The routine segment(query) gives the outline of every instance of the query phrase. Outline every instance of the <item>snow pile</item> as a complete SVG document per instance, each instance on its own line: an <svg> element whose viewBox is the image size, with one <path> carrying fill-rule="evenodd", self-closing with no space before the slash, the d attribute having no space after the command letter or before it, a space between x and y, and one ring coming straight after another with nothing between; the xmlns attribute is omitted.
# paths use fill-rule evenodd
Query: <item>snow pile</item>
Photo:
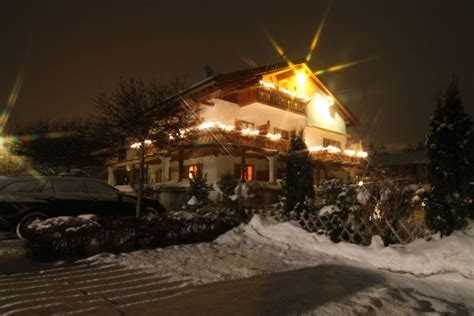
<svg viewBox="0 0 474 316"><path fill-rule="evenodd" d="M333 205L325 205L327 206L323 206L319 211L319 216L330 215L336 212L340 212L340 210L337 206Z"/></svg>
<svg viewBox="0 0 474 316"><path fill-rule="evenodd" d="M256 215L249 224L243 227L246 237L253 239L266 244L279 245L280 247L296 249L313 254L322 254L352 260L369 266L394 272L407 273L419 276L425 276L455 273L460 275L464 278L474 280L474 223L471 223L467 229L461 232L457 232L446 238L428 241L420 239L407 245L394 245L387 247L383 247L383 243L378 235L374 237L371 246L364 247L344 242L334 243L324 236L313 233L309 233L294 223L282 223ZM236 239L241 238L234 230L220 237L217 242L224 243L235 242Z"/></svg>
<svg viewBox="0 0 474 316"><path fill-rule="evenodd" d="M458 314L466 309L464 304L472 307L474 279L472 274L474 225L464 232L442 239L426 242L421 240L406 246L383 247L380 238L374 238L373 246L367 247L344 243L335 244L325 237L307 232L294 223L281 223L256 214L248 225L241 225L222 235L213 242L201 243L135 251L118 255L102 254L82 261L117 263L133 270L142 269L166 278L167 282L179 281L182 287L217 282L214 289L222 291L231 286L234 292L261 289L267 294L260 298L271 297L277 301L283 292L294 301L296 296L298 304L307 304L308 314L370 314L377 310L377 314L391 315L396 313L416 315L424 311L428 312ZM306 301L300 292L296 293L295 289L313 289L315 282L320 290L312 291ZM228 280L248 278L263 274L267 275L242 282L224 282ZM349 288L363 284L368 287L352 292ZM396 274L374 268L404 272L414 275ZM284 276L284 291L279 282L272 282ZM343 290L347 296L338 297L333 294ZM333 298L329 301L318 301L319 296ZM377 278L381 283L372 284L370 278ZM249 287L238 288L239 284L253 285ZM442 274L428 278L424 276L436 273ZM173 217L189 215L174 213ZM274 313L282 312L278 308Z"/></svg>

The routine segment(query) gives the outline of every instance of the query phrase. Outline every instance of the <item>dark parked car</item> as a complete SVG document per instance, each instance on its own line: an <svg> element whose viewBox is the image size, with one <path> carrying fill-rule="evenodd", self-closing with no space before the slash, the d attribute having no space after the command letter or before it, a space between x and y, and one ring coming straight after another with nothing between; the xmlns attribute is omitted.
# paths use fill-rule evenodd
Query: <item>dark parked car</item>
<svg viewBox="0 0 474 316"><path fill-rule="evenodd" d="M82 214L94 214L106 216L134 216L137 198L123 193L101 181L92 179L75 177L41 177L37 178L29 176L23 177L8 177L0 179L0 223L15 230L18 237L22 238L25 227L35 219L42 219L59 216L76 216ZM164 208L156 199L143 198L143 208L145 212L164 212Z"/></svg>

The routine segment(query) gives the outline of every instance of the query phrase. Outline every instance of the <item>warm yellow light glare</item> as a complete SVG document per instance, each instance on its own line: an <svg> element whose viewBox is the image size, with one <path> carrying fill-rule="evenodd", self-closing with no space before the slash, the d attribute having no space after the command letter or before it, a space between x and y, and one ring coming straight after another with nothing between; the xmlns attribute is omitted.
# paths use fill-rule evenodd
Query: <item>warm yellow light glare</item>
<svg viewBox="0 0 474 316"><path fill-rule="evenodd" d="M318 27L318 28L312 40L309 51L306 57L306 61L309 62L311 59L313 53L316 48L325 23L325 21L329 12L331 6L331 2L329 2L328 6L326 9L322 20Z"/></svg>
<svg viewBox="0 0 474 316"><path fill-rule="evenodd" d="M334 100L331 96L327 96L326 99L328 106L330 106L334 105Z"/></svg>
<svg viewBox="0 0 474 316"><path fill-rule="evenodd" d="M306 79L307 77L306 74L304 72L298 72L296 75L296 81L298 85L298 87L303 86L303 88L306 83Z"/></svg>
<svg viewBox="0 0 474 316"><path fill-rule="evenodd" d="M342 152L340 148L333 146L330 145L325 147L323 146L315 146L309 147L309 151L317 153L318 152L325 152L333 154L337 154L341 153L347 156L352 157L363 158L367 158L368 155L367 152L362 151L358 151L347 149L343 151Z"/></svg>
<svg viewBox="0 0 474 316"><path fill-rule="evenodd" d="M315 99L314 104L317 115L326 121L326 122L330 122L332 118L329 109L330 103L329 105L328 99L322 96L321 94L317 93Z"/></svg>

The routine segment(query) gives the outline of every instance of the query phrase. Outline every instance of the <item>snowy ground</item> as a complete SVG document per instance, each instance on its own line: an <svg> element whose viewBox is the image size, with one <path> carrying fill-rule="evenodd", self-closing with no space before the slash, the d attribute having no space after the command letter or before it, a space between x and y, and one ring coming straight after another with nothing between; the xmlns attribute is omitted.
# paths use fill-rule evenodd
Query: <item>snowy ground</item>
<svg viewBox="0 0 474 316"><path fill-rule="evenodd" d="M342 243L336 245L323 237L311 234L290 223L279 223L256 216L249 224L235 229L221 236L214 242L135 252L119 255L102 254L79 262L72 266L60 266L38 273L0 274L0 313L17 314L36 312L73 314L84 312L130 314L233 314L363 314L372 313L392 315L429 313L474 314L474 228L444 239L427 242L421 240L406 246L383 248L378 246L364 247Z"/></svg>

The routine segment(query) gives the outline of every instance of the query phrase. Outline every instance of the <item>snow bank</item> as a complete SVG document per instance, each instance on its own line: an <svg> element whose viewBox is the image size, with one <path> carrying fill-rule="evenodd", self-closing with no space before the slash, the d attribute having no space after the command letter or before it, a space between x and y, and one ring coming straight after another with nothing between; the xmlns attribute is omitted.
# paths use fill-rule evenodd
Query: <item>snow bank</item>
<svg viewBox="0 0 474 316"><path fill-rule="evenodd" d="M321 253L331 256L347 259L361 263L365 266L369 266L394 272L407 273L422 277L426 276L457 273L464 278L474 280L474 222L464 231L455 233L448 237L431 241L417 240L407 245L394 245L387 247L383 247L383 243L378 236L374 237L371 246L365 247L343 242L334 243L324 236L313 233L309 233L294 223L290 222L282 223L256 215L249 224L243 227L245 236L262 243L277 245L286 248L298 249L315 255ZM234 230L218 238L217 243L226 243L233 242L242 237Z"/></svg>

